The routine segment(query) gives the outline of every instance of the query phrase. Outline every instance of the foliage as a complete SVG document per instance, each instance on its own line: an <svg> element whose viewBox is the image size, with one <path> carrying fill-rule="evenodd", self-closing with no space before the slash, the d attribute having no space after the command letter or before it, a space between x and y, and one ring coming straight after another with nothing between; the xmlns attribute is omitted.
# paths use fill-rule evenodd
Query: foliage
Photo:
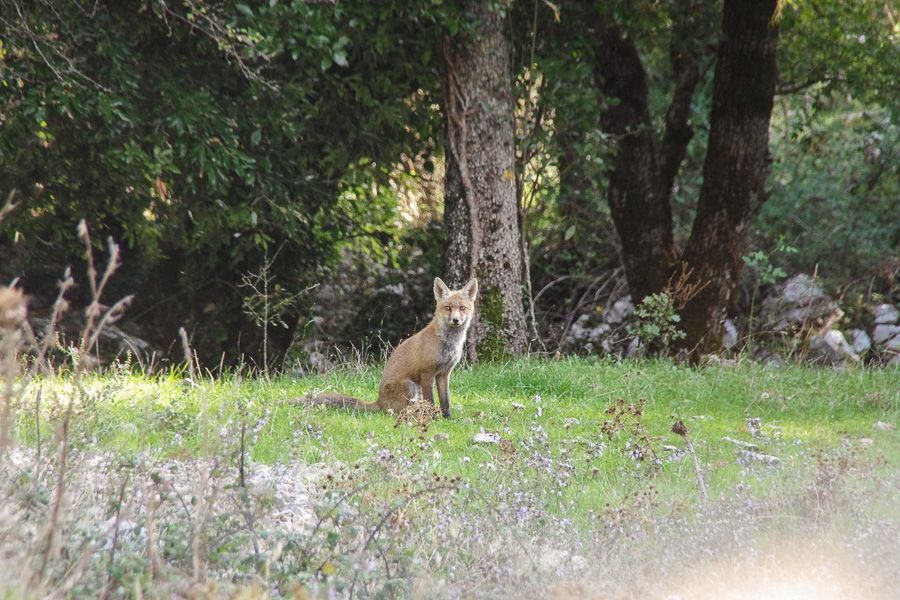
<svg viewBox="0 0 900 600"><path fill-rule="evenodd" d="M780 237L799 251L782 257L785 266L792 271L818 272L830 287L837 289L857 279L864 288L874 281L876 289L890 289L890 282L900 263L900 225L895 217L900 209L900 130L888 110L835 96L810 96L782 99L773 119L773 153L776 159L772 175L773 194L760 215L759 230L763 237L757 244L775 246Z"/></svg>
<svg viewBox="0 0 900 600"><path fill-rule="evenodd" d="M782 81L780 88L785 92L809 89L817 96L828 96L835 93L847 95L863 103L888 108L895 118L900 108L900 69L896 57L900 42L900 23L896 6L876 0L862 0L855 2L798 1L786 3L782 24L783 37L779 61Z"/></svg>
<svg viewBox="0 0 900 600"><path fill-rule="evenodd" d="M637 320L636 334L640 340L655 350L664 352L672 347L673 343L685 337L685 333L678 328L681 318L676 311L674 301L669 294L662 292L647 296L635 309Z"/></svg>
<svg viewBox="0 0 900 600"><path fill-rule="evenodd" d="M430 140L435 116L427 90L434 89L434 73L416 67L424 46L393 44L416 21L428 23L415 7L397 7L397 14L330 3L287 2L255 7L229 2L211 8L201 3L101 3L91 12L72 2L47 11L48 3L39 1L3 18L3 116L1 188L19 188L27 209L11 216L3 238L6 277L22 275L30 291L50 290L61 263L75 254L71 231L82 215L101 233L121 239L128 276L118 284L138 294L135 312L152 321L160 340L170 340L176 327L186 323L201 354L256 350L241 313L240 275L260 268L268 251L278 257L272 267L287 288L303 289L336 260L339 246L358 227L378 228L393 212L375 210L386 202L339 200L346 189L367 181L386 181L386 170L419 135ZM159 60L168 54L181 56L179 61Z"/></svg>
<svg viewBox="0 0 900 600"><path fill-rule="evenodd" d="M22 206L5 217L0 235L0 278L20 277L39 313L48 311L60 271L81 253L74 226L85 217L100 241L111 235L119 242L124 269L111 285L115 294L136 293L129 323L134 332L166 350L182 325L206 364L241 360L279 364L299 336L314 332L341 344L400 340L427 315L427 303L409 296L441 268L440 194L415 189L441 170L443 131L437 40L472 27L457 2L352 3L281 0L272 3L126 0L94 3L8 0L0 20L0 194L17 188ZM709 122L714 54L722 3L693 3L687 36L678 25L684 2L586 3L566 1L492 3L510 16L517 140L517 181L538 329L545 337L624 289L606 282L620 262L618 239L605 198L615 144L599 118L611 102L597 87L597 20L616 27L634 41L646 74L652 133L660 138L676 81L670 51L682 45L697 59L701 76L689 109L694 132L673 188L672 212L676 246L689 238L700 188ZM900 182L898 147L898 14L881 1L800 0L782 3L778 98L771 129L772 193L754 227L750 257L769 255L781 236L799 251L778 263L787 272L817 270L828 285L860 302L897 301ZM242 279L265 270L286 299L317 283L335 282L334 288L359 295L360 305L324 328L310 327L331 308L316 293L299 296L278 314L285 327L262 328L250 307L260 297ZM411 281L402 301L384 290ZM87 305L88 291L76 287L72 300Z"/></svg>
<svg viewBox="0 0 900 600"><path fill-rule="evenodd" d="M774 250L770 255L760 250L756 250L750 254L743 257L744 264L754 271L758 285L770 285L776 283L788 275L781 267L774 264L772 258L777 255L789 255L798 253L798 249L787 244L782 236L778 241Z"/></svg>

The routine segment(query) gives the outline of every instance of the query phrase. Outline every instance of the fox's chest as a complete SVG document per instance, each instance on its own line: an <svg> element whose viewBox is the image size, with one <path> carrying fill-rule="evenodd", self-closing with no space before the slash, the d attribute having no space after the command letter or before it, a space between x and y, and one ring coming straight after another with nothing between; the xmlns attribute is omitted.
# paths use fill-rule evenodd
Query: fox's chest
<svg viewBox="0 0 900 600"><path fill-rule="evenodd" d="M465 341L465 332L461 332L461 334L448 336L441 340L439 351L436 363L436 373L443 374L448 372L460 361Z"/></svg>

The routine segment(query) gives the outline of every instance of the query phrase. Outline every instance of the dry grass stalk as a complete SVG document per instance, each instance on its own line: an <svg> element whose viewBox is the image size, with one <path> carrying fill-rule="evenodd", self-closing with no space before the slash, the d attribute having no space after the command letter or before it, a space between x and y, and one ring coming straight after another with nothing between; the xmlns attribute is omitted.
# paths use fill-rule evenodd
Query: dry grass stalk
<svg viewBox="0 0 900 600"><path fill-rule="evenodd" d="M4 204L0 209L0 222L2 222L5 216L13 211L18 205L18 203L14 202L15 194L15 190L8 192L7 198Z"/></svg>
<svg viewBox="0 0 900 600"><path fill-rule="evenodd" d="M710 281L695 276L695 269L682 262L679 271L672 274L662 292L667 295L672 299L673 305L676 311L682 309L695 297L704 289L709 285Z"/></svg>
<svg viewBox="0 0 900 600"><path fill-rule="evenodd" d="M80 342L75 359L74 384L78 396L85 399L88 395L82 384L83 374L92 362L90 358L90 351L96 344L103 329L118 320L132 300L132 296L121 299L104 312L100 299L110 279L120 265L118 248L111 238L108 239L108 261L102 277L99 282L94 264L91 240L86 223L82 220L78 227L78 234L84 243L88 268L88 279L91 291L91 302L86 310L86 322L80 335ZM60 545L58 535L60 521L65 500L66 480L69 455L69 433L75 398L75 393L68 396L63 418L57 431L57 438L59 446L55 491L49 520L42 531L38 545L41 549L40 567L32 574L31 585L38 590L43 589L47 582L48 565L57 557ZM42 342L37 345L40 353L38 365L45 364L47 351L54 336L50 337L67 305L63 294L74 284L67 269L54 309L50 324Z"/></svg>
<svg viewBox="0 0 900 600"><path fill-rule="evenodd" d="M709 500L707 488L704 480L700 463L691 441L687 437L688 430L681 420L672 425L672 432L681 437L684 441L687 449L692 458L695 472L697 479L699 488L704 505L708 504Z"/></svg>
<svg viewBox="0 0 900 600"><path fill-rule="evenodd" d="M64 314L70 307L65 297L66 293L73 287L75 282L71 275L71 270L67 267L62 278L58 284L59 291L55 300L47 326L41 337L37 338L27 321L22 325L26 335L26 342L34 357L34 365L35 369L47 375L53 375L54 369L48 357L51 348L56 346L58 342L57 335L57 328Z"/></svg>
<svg viewBox="0 0 900 600"><path fill-rule="evenodd" d="M196 385L194 362L193 354L191 350L187 333L184 327L179 327L178 332L182 344L182 348L185 360L189 370L189 377L192 385Z"/></svg>
<svg viewBox="0 0 900 600"><path fill-rule="evenodd" d="M21 327L27 316L27 300L22 291L14 287L0 287L0 377L3 381L2 404L0 411L0 452L4 452L9 447L15 409L24 391L24 383L17 383L19 373L18 356L22 346L23 338Z"/></svg>

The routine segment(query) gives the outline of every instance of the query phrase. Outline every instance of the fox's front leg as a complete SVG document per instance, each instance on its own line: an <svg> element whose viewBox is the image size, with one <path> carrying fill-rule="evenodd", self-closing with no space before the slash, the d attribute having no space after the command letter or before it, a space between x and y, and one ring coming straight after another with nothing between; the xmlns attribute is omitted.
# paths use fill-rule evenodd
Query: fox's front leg
<svg viewBox="0 0 900 600"><path fill-rule="evenodd" d="M429 404L434 405L434 388L435 378L434 374L426 374L421 374L420 380L420 384L422 392L423 400Z"/></svg>
<svg viewBox="0 0 900 600"><path fill-rule="evenodd" d="M438 374L435 376L437 385L438 396L439 396L442 415L447 418L451 418L449 392L449 372L444 374Z"/></svg>

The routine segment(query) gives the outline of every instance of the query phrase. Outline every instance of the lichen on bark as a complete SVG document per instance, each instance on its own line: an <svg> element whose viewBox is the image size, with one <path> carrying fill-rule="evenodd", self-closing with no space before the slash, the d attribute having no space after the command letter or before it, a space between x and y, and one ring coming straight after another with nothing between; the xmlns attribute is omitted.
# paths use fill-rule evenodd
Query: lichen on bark
<svg viewBox="0 0 900 600"><path fill-rule="evenodd" d="M479 320L482 329L480 338L477 342L476 349L478 355L482 360L493 361L508 358L511 354L507 348L504 333L507 323L504 313L504 306L501 292L496 288L489 288L482 291L479 315Z"/></svg>

